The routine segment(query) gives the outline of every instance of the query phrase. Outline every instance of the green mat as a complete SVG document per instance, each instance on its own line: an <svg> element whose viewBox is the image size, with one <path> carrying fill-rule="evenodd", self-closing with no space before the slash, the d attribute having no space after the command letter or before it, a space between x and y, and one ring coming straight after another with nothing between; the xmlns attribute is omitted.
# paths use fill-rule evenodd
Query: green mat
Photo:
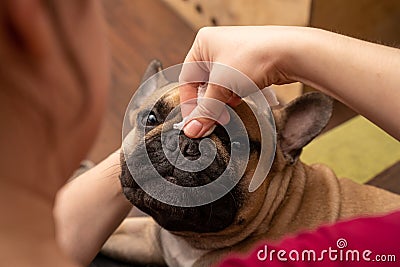
<svg viewBox="0 0 400 267"><path fill-rule="evenodd" d="M305 147L301 156L301 160L307 164L318 163L324 163L333 169L338 177L346 177L360 183L365 183L385 169L400 160L400 142L396 140L362 116L357 116L352 119L324 134L318 137Z"/></svg>

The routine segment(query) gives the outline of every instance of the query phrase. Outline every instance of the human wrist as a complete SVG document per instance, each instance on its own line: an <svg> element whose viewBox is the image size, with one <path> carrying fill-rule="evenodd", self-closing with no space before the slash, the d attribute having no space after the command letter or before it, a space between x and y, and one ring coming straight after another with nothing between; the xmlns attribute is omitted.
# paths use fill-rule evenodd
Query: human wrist
<svg viewBox="0 0 400 267"><path fill-rule="evenodd" d="M54 213L56 223L57 239L64 252L77 262L84 266L88 265L99 250L101 246L126 216L132 207L132 205L125 197L123 193L119 178L121 170L120 165L120 151L117 150L93 168L82 174L64 186L58 193ZM82 236L86 237L82 241ZM80 243L80 247L75 245Z"/></svg>
<svg viewBox="0 0 400 267"><path fill-rule="evenodd" d="M329 38L329 32L320 29L308 27L290 27L286 33L287 37L284 44L281 45L279 58L277 61L277 67L281 73L285 76L287 80L301 83L312 86L317 87L315 79L316 73L310 70L311 67L315 66L317 58L324 54L321 51L328 41L325 39Z"/></svg>
<svg viewBox="0 0 400 267"><path fill-rule="evenodd" d="M297 30L293 32L292 41L296 43L287 52L286 57L284 57L285 75L293 81L297 81L328 94L336 97L335 89L336 83L333 78L333 74L337 72L337 67L341 65L341 61L349 56L349 52L352 38L321 29L308 27L297 27Z"/></svg>

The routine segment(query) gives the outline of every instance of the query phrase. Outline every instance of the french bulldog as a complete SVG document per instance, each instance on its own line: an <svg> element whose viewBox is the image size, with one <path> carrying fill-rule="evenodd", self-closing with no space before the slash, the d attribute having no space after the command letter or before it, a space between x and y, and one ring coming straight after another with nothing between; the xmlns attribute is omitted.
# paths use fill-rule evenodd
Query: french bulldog
<svg viewBox="0 0 400 267"><path fill-rule="evenodd" d="M260 134L256 119L248 105L244 102L234 109L243 122L248 132L250 154L248 164L243 176L237 185L226 195L212 203L195 207L177 207L160 202L143 191L133 178L144 179L152 183L146 166L136 165L129 171L127 166L141 157L144 150L134 146L127 156L121 155L121 164L122 172L120 178L124 193L132 204L150 216L126 218L102 248L103 253L117 259L142 264L155 264L171 266L211 266L230 253L245 253L261 240L271 241L281 238L286 234L313 229L321 225L357 216L386 213L400 208L400 196L372 186L358 184L346 178L338 179L332 170L323 165L306 165L298 159L303 147L319 134L327 124L332 114L332 99L322 94L314 92L302 95L284 107L273 110L277 134L277 143L274 161L266 179L256 191L250 193L248 189L251 178L260 156ZM169 112L179 104L179 95L176 87L161 97L151 112L143 113L157 96L157 90L166 84L166 78L157 73L158 78L142 96L142 100L131 116L134 132L136 123L146 123L145 146L153 165L160 175L171 182L183 186L199 186L217 179L226 168L230 155L230 140L222 126L218 125L209 137L215 143L217 155L209 167L199 172L191 173L174 168L164 154L160 137L162 126L166 132L177 131L172 128L172 123L182 120L179 111L170 122L165 120ZM185 157L196 159L200 154L198 146L201 139L191 139L180 133L174 134L180 134L179 143L174 148L180 150ZM162 64L158 61L152 61L145 74L143 81L160 71ZM168 153L175 153L172 148ZM175 192L164 192L171 195ZM157 182L151 185L157 187Z"/></svg>

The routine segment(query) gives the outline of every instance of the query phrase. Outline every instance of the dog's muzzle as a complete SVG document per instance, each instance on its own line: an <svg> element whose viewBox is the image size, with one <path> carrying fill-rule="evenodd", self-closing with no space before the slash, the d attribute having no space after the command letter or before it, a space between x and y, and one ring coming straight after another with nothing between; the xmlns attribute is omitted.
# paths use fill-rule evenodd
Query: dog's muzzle
<svg viewBox="0 0 400 267"><path fill-rule="evenodd" d="M229 161L230 145L229 138L222 127L218 127L210 137L214 141L202 139L191 139L176 130L165 132L165 136L157 135L147 140L144 149L137 148L126 160L122 155L122 170L121 181L126 197L137 207L154 218L163 228L173 231L214 232L222 230L232 223L237 211L236 201L237 193L235 189L219 199L209 204L195 207L176 207L161 202L151 197L138 186L133 177L149 184L153 187L160 187L159 183L150 175L149 166L140 165L141 159L146 153L158 174L168 181L177 185L187 187L195 187L205 185L217 179L226 169ZM188 167L202 169L196 172L188 171L177 168L181 164L182 168ZM202 165L202 157L211 163L205 168L196 164ZM176 192L167 192L167 189L161 188L162 192L173 197ZM212 154L211 150L215 150L214 157L210 158L207 156ZM180 164L179 154L184 158L184 162ZM131 164L128 171L127 164Z"/></svg>

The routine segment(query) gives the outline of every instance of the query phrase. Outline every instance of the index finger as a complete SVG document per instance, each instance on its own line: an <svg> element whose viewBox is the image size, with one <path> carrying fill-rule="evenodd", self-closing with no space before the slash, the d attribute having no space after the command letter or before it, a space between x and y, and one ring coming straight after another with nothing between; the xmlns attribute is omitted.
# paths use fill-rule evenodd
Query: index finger
<svg viewBox="0 0 400 267"><path fill-rule="evenodd" d="M196 98L197 100L197 92L199 84L200 83L185 83L187 84L180 85L179 88L179 93L181 106L181 110L182 116L183 118L187 117L194 109L196 107L197 103Z"/></svg>
<svg viewBox="0 0 400 267"><path fill-rule="evenodd" d="M196 107L197 103L195 100L198 96L197 94L199 85L208 81L209 77L209 63L202 61L187 61L190 59L185 59L185 63L183 63L180 75L179 76L179 89L181 108L182 116L183 118L189 115L193 110Z"/></svg>

